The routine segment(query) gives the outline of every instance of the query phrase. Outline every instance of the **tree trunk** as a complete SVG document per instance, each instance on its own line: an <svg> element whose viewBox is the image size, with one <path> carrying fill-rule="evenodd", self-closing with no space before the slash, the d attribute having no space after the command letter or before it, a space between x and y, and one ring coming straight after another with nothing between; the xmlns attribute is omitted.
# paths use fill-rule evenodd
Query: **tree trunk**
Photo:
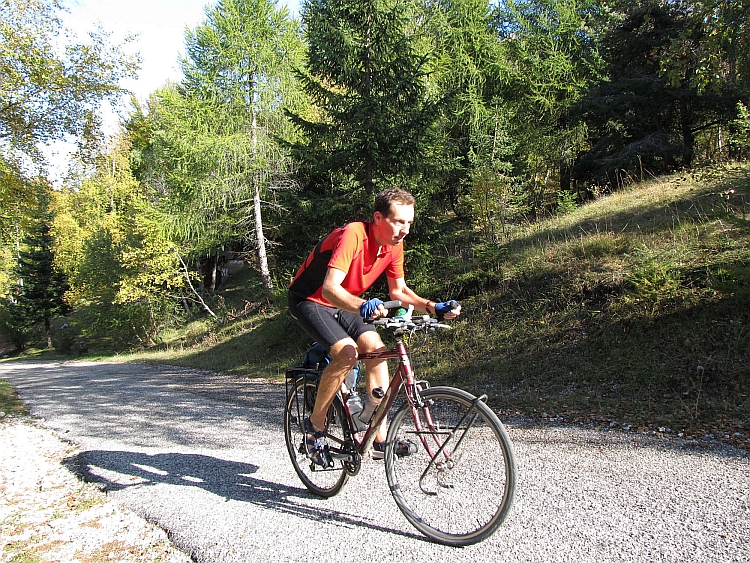
<svg viewBox="0 0 750 563"><path fill-rule="evenodd" d="M47 349L51 349L53 348L52 344L51 333L51 325L49 317L44 319L45 326L45 330L47 345Z"/></svg>
<svg viewBox="0 0 750 563"><path fill-rule="evenodd" d="M694 134L691 125L692 108L690 102L686 100L682 100L680 104L680 113L681 129L683 145L683 157L682 165L687 168L691 167L694 156L695 144Z"/></svg>
<svg viewBox="0 0 750 563"><path fill-rule="evenodd" d="M261 204L259 188L256 183L254 198L255 228L256 233L259 264L263 287L269 291L273 289L273 285L268 264L266 251L265 240L262 227Z"/></svg>
<svg viewBox="0 0 750 563"><path fill-rule="evenodd" d="M205 289L209 291L214 291L216 288L216 272L218 261L218 257L214 255L210 255L207 261L202 263L203 284Z"/></svg>
<svg viewBox="0 0 750 563"><path fill-rule="evenodd" d="M561 163L559 168L560 180L560 192L571 192L571 174L569 165L566 163Z"/></svg>
<svg viewBox="0 0 750 563"><path fill-rule="evenodd" d="M262 282L264 288L270 292L273 288L273 284L268 264L262 219L260 191L260 179L256 177L254 180L254 194L253 198L255 231L257 242L258 259ZM252 109L252 132L253 150L257 157L257 125L255 108Z"/></svg>

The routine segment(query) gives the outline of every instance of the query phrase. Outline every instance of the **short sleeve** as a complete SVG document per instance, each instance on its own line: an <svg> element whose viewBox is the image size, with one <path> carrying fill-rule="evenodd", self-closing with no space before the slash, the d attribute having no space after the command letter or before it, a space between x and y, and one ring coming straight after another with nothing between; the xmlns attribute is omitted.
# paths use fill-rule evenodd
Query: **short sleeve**
<svg viewBox="0 0 750 563"><path fill-rule="evenodd" d="M365 234L361 223L351 223L344 227L337 243L333 250L328 266L342 271L348 273L355 257L362 251L364 238Z"/></svg>

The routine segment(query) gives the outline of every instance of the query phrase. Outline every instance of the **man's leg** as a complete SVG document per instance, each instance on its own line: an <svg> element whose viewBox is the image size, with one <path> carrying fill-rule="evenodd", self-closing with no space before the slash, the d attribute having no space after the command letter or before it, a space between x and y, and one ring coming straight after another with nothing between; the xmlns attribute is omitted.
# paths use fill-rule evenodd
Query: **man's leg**
<svg viewBox="0 0 750 563"><path fill-rule="evenodd" d="M372 397L372 390L379 387L386 391L390 383L390 377L388 369L387 360L366 360L368 398ZM356 340L360 353L372 352L386 348L377 332L365 332ZM383 445L387 438L387 421L385 416L376 434L372 452L373 459L383 459L385 454ZM394 446L395 456L402 457L414 454L417 450L417 445L407 438L396 439Z"/></svg>
<svg viewBox="0 0 750 563"><path fill-rule="evenodd" d="M316 431L323 431L325 427L325 418L329 408L335 396L349 372L355 366L357 359L357 346L352 338L345 338L333 344L330 348L329 353L332 360L322 373L317 393L314 409L309 419Z"/></svg>

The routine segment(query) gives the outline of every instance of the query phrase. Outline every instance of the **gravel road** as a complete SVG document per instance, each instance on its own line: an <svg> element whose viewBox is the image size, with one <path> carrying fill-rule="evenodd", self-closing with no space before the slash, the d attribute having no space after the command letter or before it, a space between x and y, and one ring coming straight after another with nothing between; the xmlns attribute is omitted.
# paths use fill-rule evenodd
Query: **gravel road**
<svg viewBox="0 0 750 563"><path fill-rule="evenodd" d="M515 503L507 521L494 536L479 545L458 549L432 544L414 530L398 510L387 489L382 461L369 460L338 496L324 501L305 492L287 457L281 426L284 386L174 367L92 362L11 362L0 364L0 376L10 381L36 417L44 418L44 424L81 447L64 462L84 478L106 485L109 497L167 531L176 545L198 562L323 561L387 561L422 562L430 560L513 562L745 562L750 561L750 460L748 453L719 447L702 447L630 434L590 431L574 428L507 425L515 450L519 475Z"/></svg>

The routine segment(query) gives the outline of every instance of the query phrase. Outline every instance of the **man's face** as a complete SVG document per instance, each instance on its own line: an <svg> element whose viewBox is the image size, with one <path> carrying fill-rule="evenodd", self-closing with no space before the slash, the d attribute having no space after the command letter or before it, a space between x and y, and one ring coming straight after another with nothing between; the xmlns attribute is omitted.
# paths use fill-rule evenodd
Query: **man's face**
<svg viewBox="0 0 750 563"><path fill-rule="evenodd" d="M415 212L413 205L405 205L396 203L392 203L387 217L385 217L379 212L374 212L375 235L376 241L380 246L389 245L398 245L408 234L411 226L414 220Z"/></svg>

